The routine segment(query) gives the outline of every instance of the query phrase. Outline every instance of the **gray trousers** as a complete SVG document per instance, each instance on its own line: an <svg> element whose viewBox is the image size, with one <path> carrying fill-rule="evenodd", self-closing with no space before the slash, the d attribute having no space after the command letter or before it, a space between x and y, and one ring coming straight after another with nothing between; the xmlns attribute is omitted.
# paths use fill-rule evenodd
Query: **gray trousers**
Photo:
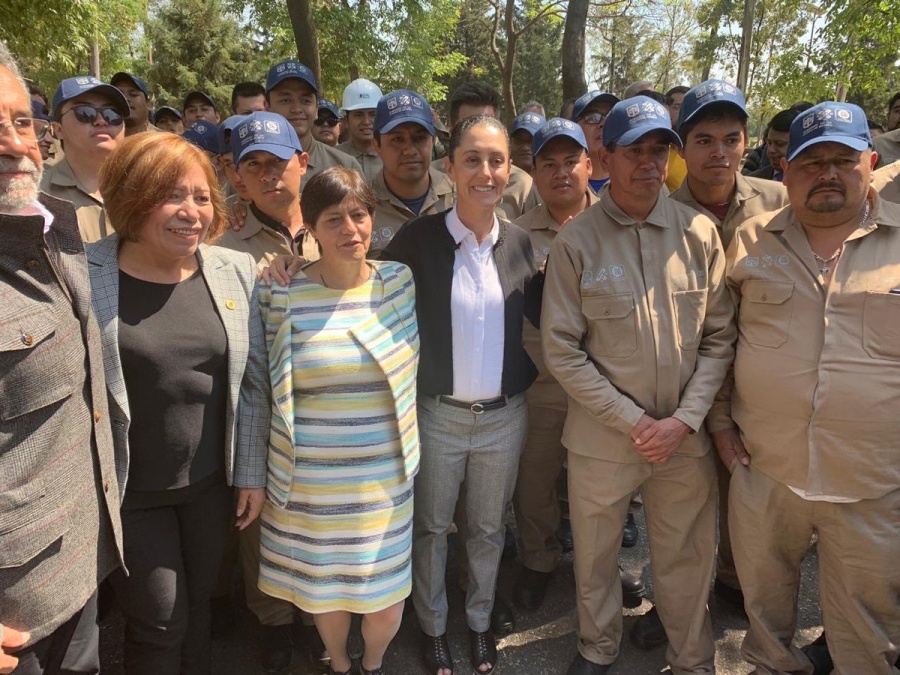
<svg viewBox="0 0 900 675"><path fill-rule="evenodd" d="M435 397L420 396L417 404L421 446L421 466L415 482L413 553L413 600L421 628L429 636L439 636L446 632L448 610L446 588L447 540L461 486L465 484L468 527L465 547L469 570L469 582L466 597L466 617L469 628L482 633L490 627L496 582L504 541L504 512L514 490L519 460L527 433L527 410L525 394L510 397L507 407L478 414L442 403Z"/></svg>

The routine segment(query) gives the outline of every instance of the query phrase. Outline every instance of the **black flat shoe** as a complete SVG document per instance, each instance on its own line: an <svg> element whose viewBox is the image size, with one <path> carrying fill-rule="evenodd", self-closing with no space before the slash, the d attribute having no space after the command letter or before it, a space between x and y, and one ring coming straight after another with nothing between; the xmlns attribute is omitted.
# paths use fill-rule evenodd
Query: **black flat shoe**
<svg viewBox="0 0 900 675"><path fill-rule="evenodd" d="M620 581L622 589L623 605L626 608L632 609L640 606L646 591L646 589L642 579L627 572L620 565L619 568Z"/></svg>
<svg viewBox="0 0 900 675"><path fill-rule="evenodd" d="M360 663L360 675L385 675L385 671L383 665L376 668L372 670L365 669Z"/></svg>
<svg viewBox="0 0 900 675"><path fill-rule="evenodd" d="M304 625L301 628L310 662L314 672L323 673L328 673L330 670L330 656L315 625L308 626Z"/></svg>
<svg viewBox="0 0 900 675"><path fill-rule="evenodd" d="M498 655L495 638L492 631L478 632L470 629L470 639L471 663L474 675L488 675L493 672L496 667ZM489 670L480 670L486 664L490 664Z"/></svg>
<svg viewBox="0 0 900 675"><path fill-rule="evenodd" d="M744 605L744 595L740 588L734 588L716 579L713 586L713 592L718 599L720 599L737 611L746 618L746 613Z"/></svg>
<svg viewBox="0 0 900 675"><path fill-rule="evenodd" d="M568 670L566 675L604 675L609 672L610 665L603 665L594 663L587 660L579 653L577 653Z"/></svg>
<svg viewBox="0 0 900 675"><path fill-rule="evenodd" d="M278 626L261 625L260 656L260 665L265 673L279 673L286 672L291 664L293 652L292 623Z"/></svg>
<svg viewBox="0 0 900 675"><path fill-rule="evenodd" d="M571 521L567 518L563 518L561 521L560 526L556 533L556 537L562 547L563 552L567 553L574 550L574 539L571 527Z"/></svg>
<svg viewBox="0 0 900 675"><path fill-rule="evenodd" d="M431 675L437 675L441 669L448 669L452 674L453 670L453 661L448 642L446 633L439 636L424 636L424 643L423 654L426 667L428 671Z"/></svg>
<svg viewBox="0 0 900 675"><path fill-rule="evenodd" d="M628 513L623 528L623 537L621 547L624 548L629 548L633 547L637 544L639 536L639 530L634 517L633 513Z"/></svg>
<svg viewBox="0 0 900 675"><path fill-rule="evenodd" d="M511 634L515 629L514 615L509 605L496 594L491 615L491 628L495 634L502 637Z"/></svg>
<svg viewBox="0 0 900 675"><path fill-rule="evenodd" d="M830 675L834 667L833 661L829 651L824 631L814 642L812 642L801 649L813 665L813 675Z"/></svg>
<svg viewBox="0 0 900 675"><path fill-rule="evenodd" d="M668 639L663 625L659 617L656 607L653 607L650 611L639 617L633 626L629 634L630 640L635 647L645 651L652 650L667 643Z"/></svg>
<svg viewBox="0 0 900 675"><path fill-rule="evenodd" d="M513 601L515 605L523 609L531 611L537 610L544 601L547 587L551 576L551 572L540 572L526 567L522 567L513 590Z"/></svg>

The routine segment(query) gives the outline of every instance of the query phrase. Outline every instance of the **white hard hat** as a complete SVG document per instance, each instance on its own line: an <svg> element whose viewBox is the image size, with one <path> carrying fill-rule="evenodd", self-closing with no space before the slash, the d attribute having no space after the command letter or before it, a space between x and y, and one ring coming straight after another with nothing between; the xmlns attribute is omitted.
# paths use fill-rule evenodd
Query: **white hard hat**
<svg viewBox="0 0 900 675"><path fill-rule="evenodd" d="M375 109L379 100L382 96L382 93L378 86L366 79L360 78L350 83L345 89L343 93L342 110L347 111L366 109Z"/></svg>

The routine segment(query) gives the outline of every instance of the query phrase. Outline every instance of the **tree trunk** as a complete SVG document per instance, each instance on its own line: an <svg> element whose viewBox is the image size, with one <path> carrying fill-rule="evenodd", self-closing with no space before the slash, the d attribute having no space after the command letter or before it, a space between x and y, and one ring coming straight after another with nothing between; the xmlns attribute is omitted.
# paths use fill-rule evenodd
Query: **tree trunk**
<svg viewBox="0 0 900 675"><path fill-rule="evenodd" d="M511 124L517 114L515 101L513 79L515 61L518 36L515 31L515 0L507 0L504 21L507 40L506 51L506 56L502 71L502 93L506 109L507 124Z"/></svg>
<svg viewBox="0 0 900 675"><path fill-rule="evenodd" d="M563 101L578 97L588 89L584 78L585 56L585 31L589 4L589 0L569 0L562 43L562 69Z"/></svg>
<svg viewBox="0 0 900 675"><path fill-rule="evenodd" d="M294 35L299 60L313 71L320 88L322 87L321 64L314 20L312 15L311 0L286 0L290 19Z"/></svg>

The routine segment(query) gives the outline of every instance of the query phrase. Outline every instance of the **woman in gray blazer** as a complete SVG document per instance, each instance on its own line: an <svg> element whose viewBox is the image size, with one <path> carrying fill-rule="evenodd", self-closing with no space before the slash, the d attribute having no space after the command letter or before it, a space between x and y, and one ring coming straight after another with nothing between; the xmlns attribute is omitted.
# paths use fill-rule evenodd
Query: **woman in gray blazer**
<svg viewBox="0 0 900 675"><path fill-rule="evenodd" d="M131 136L107 159L100 174L100 189L114 234L87 248L93 302L100 328L122 506L126 574L120 570L110 579L126 619L125 670L128 675L207 675L210 671L209 600L218 575L227 529L234 520L231 485L237 488L236 526L244 528L257 517L265 496L270 400L265 345L255 286L255 265L251 256L208 245L226 228L225 212L214 169L202 151L175 135L162 133Z"/></svg>

